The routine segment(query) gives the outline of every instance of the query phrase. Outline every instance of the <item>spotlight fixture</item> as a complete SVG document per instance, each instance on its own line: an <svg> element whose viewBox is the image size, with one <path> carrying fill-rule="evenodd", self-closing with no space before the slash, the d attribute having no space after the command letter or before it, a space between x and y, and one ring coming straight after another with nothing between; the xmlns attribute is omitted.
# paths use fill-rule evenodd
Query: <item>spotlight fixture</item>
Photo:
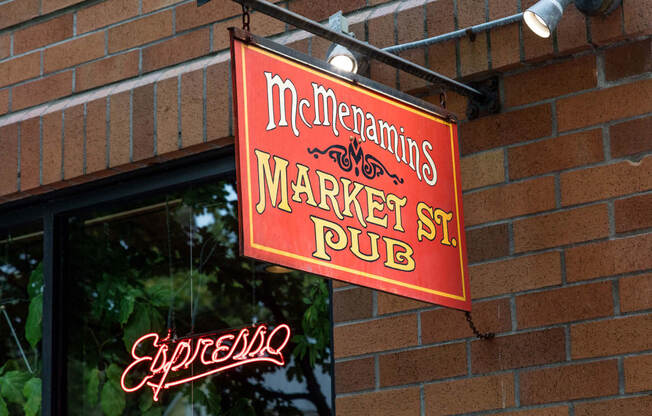
<svg viewBox="0 0 652 416"><path fill-rule="evenodd" d="M555 29L560 20L565 9L572 0L540 0L524 12L523 19L526 25L537 35L544 38L548 38ZM575 6L583 13L587 15L606 15L616 8L621 2L621 0L574 0Z"/></svg>
<svg viewBox="0 0 652 416"><path fill-rule="evenodd" d="M328 63L343 71L356 73L358 69L358 64L356 56L347 48L338 44L332 44L328 50L326 59ZM354 33L348 33L348 20L343 16L341 10L336 13L329 17L329 23L328 25L330 29L355 37Z"/></svg>
<svg viewBox="0 0 652 416"><path fill-rule="evenodd" d="M356 73L358 65L355 57L351 51L341 45L333 44L329 53L327 57L327 62L339 69L347 72L351 72Z"/></svg>

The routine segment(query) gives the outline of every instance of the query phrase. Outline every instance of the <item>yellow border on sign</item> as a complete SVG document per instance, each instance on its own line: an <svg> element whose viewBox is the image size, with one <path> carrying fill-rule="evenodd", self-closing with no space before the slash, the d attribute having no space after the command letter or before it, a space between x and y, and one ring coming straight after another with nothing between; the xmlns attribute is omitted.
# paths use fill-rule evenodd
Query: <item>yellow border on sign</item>
<svg viewBox="0 0 652 416"><path fill-rule="evenodd" d="M452 124L430 114L382 96L375 92L348 84L339 79L300 65L279 55L268 52L258 47L238 42L241 48L244 115L244 130L246 150L247 175L247 189L249 201L248 209L250 242L250 247L263 251L319 265L333 269L411 289L422 292L462 301L466 301L464 273L460 227L458 194ZM342 266L262 245L254 242L253 231L253 216L251 184L251 173L247 97L245 57L245 51L248 47L262 54L336 83L392 105L430 119L442 124L449 126L451 145L456 214L457 216L458 244L462 281L462 296L455 295L427 288Z"/></svg>

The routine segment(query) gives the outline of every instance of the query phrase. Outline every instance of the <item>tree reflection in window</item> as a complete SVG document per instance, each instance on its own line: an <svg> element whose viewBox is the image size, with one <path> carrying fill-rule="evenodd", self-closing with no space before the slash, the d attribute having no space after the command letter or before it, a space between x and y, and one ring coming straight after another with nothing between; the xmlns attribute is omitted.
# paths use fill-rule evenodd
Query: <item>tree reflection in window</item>
<svg viewBox="0 0 652 416"><path fill-rule="evenodd" d="M70 218L69 251L66 274L68 302L68 413L78 415L110 415L133 414L158 415L194 414L201 415L330 415L331 391L330 369L331 361L328 287L324 279L295 271L279 274L268 273L264 265L238 255L237 201L232 180L195 188L170 194L111 212L101 212ZM242 367L161 392L160 400L154 404L150 388L127 394L120 388L120 375L131 360L129 350L136 339L151 331L163 337L169 327L179 336L246 326L263 321L273 326L286 322L291 326L294 335L286 348L286 364L284 368L263 364Z"/></svg>
<svg viewBox="0 0 652 416"><path fill-rule="evenodd" d="M41 353L43 302L42 230L40 222L0 231L0 416L11 415L38 415L41 407L41 368L42 364Z"/></svg>

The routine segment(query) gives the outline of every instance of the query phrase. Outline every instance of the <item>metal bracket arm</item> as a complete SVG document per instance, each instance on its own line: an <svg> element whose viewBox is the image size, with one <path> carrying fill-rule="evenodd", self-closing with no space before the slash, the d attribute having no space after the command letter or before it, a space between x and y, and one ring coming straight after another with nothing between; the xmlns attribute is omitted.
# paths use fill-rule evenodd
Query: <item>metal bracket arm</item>
<svg viewBox="0 0 652 416"><path fill-rule="evenodd" d="M310 33L346 47L353 51L363 54L368 57L379 61L423 79L439 87L452 91L480 102L488 101L486 95L477 89L452 79L369 44L344 34L334 31L323 25L291 11L263 0L231 0L242 5L246 6Z"/></svg>

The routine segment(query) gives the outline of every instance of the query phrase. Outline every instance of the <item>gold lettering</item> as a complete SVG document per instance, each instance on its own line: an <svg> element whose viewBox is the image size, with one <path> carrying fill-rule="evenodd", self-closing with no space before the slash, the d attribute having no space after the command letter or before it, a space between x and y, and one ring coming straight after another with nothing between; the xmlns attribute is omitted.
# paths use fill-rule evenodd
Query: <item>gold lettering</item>
<svg viewBox="0 0 652 416"><path fill-rule="evenodd" d="M331 201L332 209L339 220L344 219L340 212L338 203L336 198L339 193L339 185L336 178L332 175L318 170L316 172L319 178L320 192L320 202L318 206L320 208L327 211L330 209L325 197L328 197ZM326 187L326 181L330 182L332 187L330 189Z"/></svg>
<svg viewBox="0 0 652 416"><path fill-rule="evenodd" d="M374 212L375 210L382 211L384 207L385 200L385 196L383 191L367 186L366 185L367 199L367 205L368 215L366 219L368 222L374 224L387 228L387 213L382 217L376 217ZM373 198L378 196L382 201L381 203Z"/></svg>
<svg viewBox="0 0 652 416"><path fill-rule="evenodd" d="M279 186L280 184L281 196L278 208L287 212L292 212L288 203L287 180L287 171L288 161L279 157L274 156L275 165L273 179L269 162L270 154L263 152L259 150L255 150L258 163L259 200L256 206L256 210L260 214L264 212L266 205L266 197L265 184L269 190L271 206L276 208L276 203L278 196Z"/></svg>
<svg viewBox="0 0 652 416"><path fill-rule="evenodd" d="M343 250L347 245L347 237L344 229L337 224L311 215L310 218L313 222L315 226L315 232L316 250L312 253L313 257L325 260L330 261L331 257L326 252L326 246L327 246L335 250ZM337 235L337 240L334 239L335 235Z"/></svg>
<svg viewBox="0 0 652 416"><path fill-rule="evenodd" d="M353 217L350 207L353 203L357 218L361 225L366 228L366 224L363 218L362 209L357 197L361 190L365 188L362 184L353 181L354 186L352 191L349 190L349 185L353 182L345 178L340 178L343 185L343 194L344 198L343 209L342 214L349 217Z"/></svg>
<svg viewBox="0 0 652 416"><path fill-rule="evenodd" d="M384 265L390 268L402 271L412 271L415 267L414 259L412 258L413 250L409 245L401 241L386 237L382 237L386 244L387 252L387 259ZM395 251L393 247L398 246L404 249L403 251Z"/></svg>
<svg viewBox="0 0 652 416"><path fill-rule="evenodd" d="M296 182L290 184L291 185L293 192L292 200L301 203L302 201L301 194L306 194L306 204L313 206L317 206L312 190L310 180L308 175L309 169L307 166L297 163L296 165L298 169Z"/></svg>
<svg viewBox="0 0 652 416"><path fill-rule="evenodd" d="M405 206L407 202L407 197L399 198L396 195L389 193L386 198L388 208L394 211L395 215L395 224L393 228L398 231L405 232L405 231L402 225L402 221L401 208Z"/></svg>
<svg viewBox="0 0 652 416"><path fill-rule="evenodd" d="M419 218L417 222L418 226L417 235L418 241L422 241L423 237L427 238L429 240L433 240L436 235L436 231L435 226L431 218L433 214L432 208L422 201L417 204L417 214ZM426 211L430 216L425 215ZM423 228L427 226L427 231Z"/></svg>
<svg viewBox="0 0 652 416"><path fill-rule="evenodd" d="M359 246L359 237L362 231L351 227L347 227L351 235L351 252L357 257L365 261L371 262L376 260L380 257L378 249L378 240L380 236L372 232L366 232L369 236L370 240L371 254L367 255L362 253Z"/></svg>

